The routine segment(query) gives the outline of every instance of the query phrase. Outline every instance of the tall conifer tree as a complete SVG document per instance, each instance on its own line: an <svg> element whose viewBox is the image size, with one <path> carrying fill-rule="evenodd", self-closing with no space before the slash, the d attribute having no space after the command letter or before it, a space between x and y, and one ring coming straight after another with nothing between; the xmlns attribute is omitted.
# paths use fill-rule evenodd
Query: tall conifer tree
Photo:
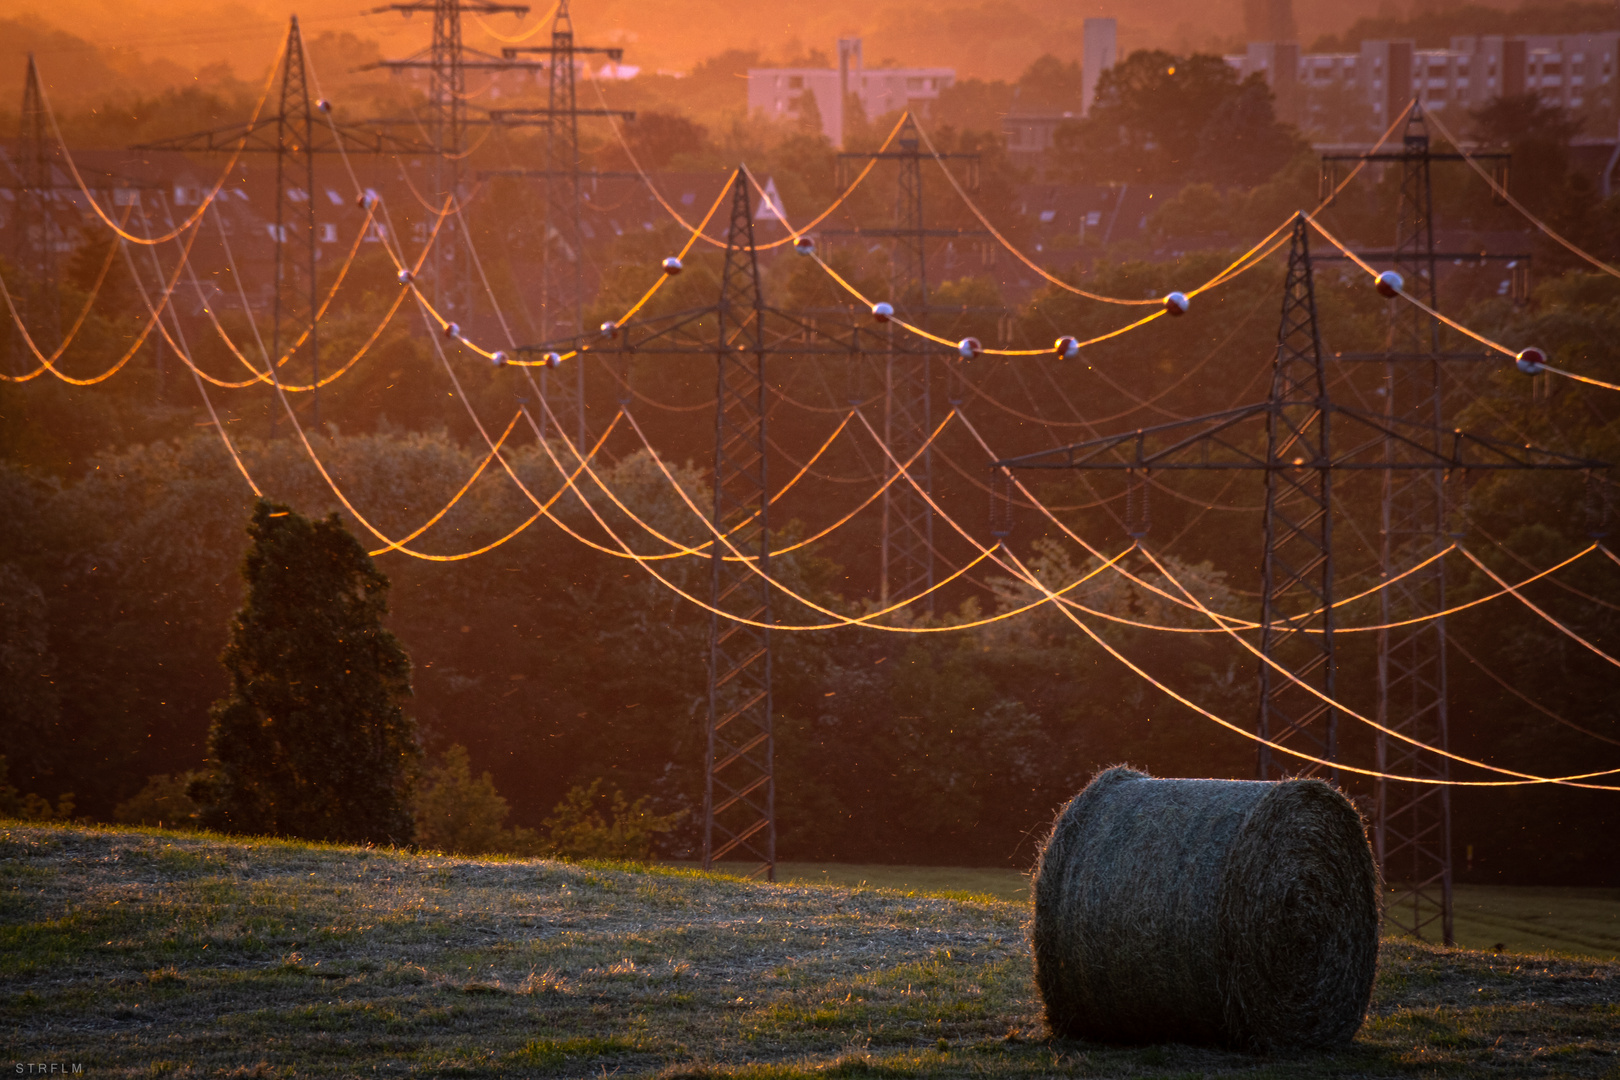
<svg viewBox="0 0 1620 1080"><path fill-rule="evenodd" d="M335 515L315 522L283 506L260 501L248 529L252 544L242 569L248 597L232 624L231 640L222 658L231 678L231 692L213 706L209 745L212 773L193 788L206 826L232 832L267 833L343 842L409 843L413 837L410 780L419 751L413 721L404 715L400 703L410 695L410 662L396 637L382 626L389 582Z"/></svg>

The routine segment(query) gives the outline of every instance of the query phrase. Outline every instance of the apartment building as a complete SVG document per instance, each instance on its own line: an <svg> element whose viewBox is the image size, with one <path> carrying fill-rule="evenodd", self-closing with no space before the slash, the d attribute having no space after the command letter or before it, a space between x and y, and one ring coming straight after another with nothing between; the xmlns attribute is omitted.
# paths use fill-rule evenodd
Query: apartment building
<svg viewBox="0 0 1620 1080"><path fill-rule="evenodd" d="M747 98L749 112L776 118L801 118L813 108L823 134L837 146L843 146L846 105L853 97L868 119L908 108L924 120L932 116L932 106L943 90L955 83L955 69L941 67L864 69L860 39L839 40L839 68L749 68Z"/></svg>
<svg viewBox="0 0 1620 1080"><path fill-rule="evenodd" d="M1259 71L1276 94L1279 115L1321 139L1355 141L1380 131L1415 95L1433 112L1476 110L1493 98L1536 92L1544 102L1589 118L1589 130L1609 130L1617 117L1615 70L1620 32L1563 35L1497 36L1457 36L1444 49L1421 49L1409 40L1368 40L1355 53L1307 54L1291 43L1252 42L1244 52L1225 57L1242 78Z"/></svg>
<svg viewBox="0 0 1620 1080"><path fill-rule="evenodd" d="M1081 72L1082 92L1079 110L1025 110L1015 105L1002 119L1002 131L1010 160L1016 167L1034 170L1037 177L1043 178L1056 132L1060 126L1089 112L1095 99L1097 85L1102 75L1118 63L1117 22L1112 18L1086 18L1083 25Z"/></svg>

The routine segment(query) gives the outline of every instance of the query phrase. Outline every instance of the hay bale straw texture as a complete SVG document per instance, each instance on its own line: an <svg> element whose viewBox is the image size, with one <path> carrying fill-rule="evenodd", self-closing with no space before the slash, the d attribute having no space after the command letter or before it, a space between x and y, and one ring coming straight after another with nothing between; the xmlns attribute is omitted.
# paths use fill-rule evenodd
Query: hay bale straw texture
<svg viewBox="0 0 1620 1080"><path fill-rule="evenodd" d="M1101 771L1059 814L1035 872L1033 945L1037 980L1052 1031L1059 1036L1114 1043L1183 1042L1267 1051L1326 1047L1350 1041L1362 1022L1375 976L1379 925L1379 881L1360 815L1339 791L1317 779L1274 782L1154 778L1124 766Z"/></svg>

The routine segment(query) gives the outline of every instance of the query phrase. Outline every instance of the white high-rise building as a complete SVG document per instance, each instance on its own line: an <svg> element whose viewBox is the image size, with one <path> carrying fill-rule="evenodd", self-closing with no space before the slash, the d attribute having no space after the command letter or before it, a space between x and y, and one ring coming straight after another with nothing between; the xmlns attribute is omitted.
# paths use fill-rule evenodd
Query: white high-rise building
<svg viewBox="0 0 1620 1080"><path fill-rule="evenodd" d="M1592 129L1609 129L1620 110L1616 67L1620 60L1620 33L1608 32L1591 34L1452 37L1449 48L1419 48L1410 40L1366 40L1355 54L1299 54L1297 47L1251 42L1244 53L1225 57L1241 77L1259 71L1278 95L1279 113L1286 93L1297 96L1297 112L1287 118L1327 138L1363 139L1383 129L1415 96L1430 111L1466 112L1499 97L1535 92L1543 102L1588 117Z"/></svg>
<svg viewBox="0 0 1620 1080"><path fill-rule="evenodd" d="M822 131L833 144L842 147L845 130L845 102L849 97L858 100L867 119L904 109L912 109L920 118L928 118L941 91L955 83L954 68L863 68L860 38L839 39L839 68L760 68L748 70L748 111L778 118L803 116L813 100Z"/></svg>

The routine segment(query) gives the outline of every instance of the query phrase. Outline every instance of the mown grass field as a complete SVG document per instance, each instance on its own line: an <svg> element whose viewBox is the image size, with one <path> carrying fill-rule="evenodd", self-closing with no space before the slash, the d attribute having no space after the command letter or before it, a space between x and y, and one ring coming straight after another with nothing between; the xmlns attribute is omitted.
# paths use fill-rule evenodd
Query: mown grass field
<svg viewBox="0 0 1620 1080"><path fill-rule="evenodd" d="M1620 889L1499 887L1457 885L1454 898L1455 936L1459 945L1467 949L1594 957L1620 960ZM982 895L1015 902L1027 901L1030 881L1023 873L1011 869L914 867L888 865L783 863L778 865L778 877L785 882L805 882L925 892Z"/></svg>
<svg viewBox="0 0 1620 1080"><path fill-rule="evenodd" d="M1049 1040L1043 1030L1026 947L1027 904L825 884L758 885L676 869L470 859L188 835L0 824L0 1070L21 1063L81 1063L87 1076L699 1076L1274 1077L1545 1076L1620 1077L1620 964L1610 961L1505 955L1385 943L1372 1014L1353 1046L1335 1053L1266 1057L1177 1046L1126 1048Z"/></svg>

